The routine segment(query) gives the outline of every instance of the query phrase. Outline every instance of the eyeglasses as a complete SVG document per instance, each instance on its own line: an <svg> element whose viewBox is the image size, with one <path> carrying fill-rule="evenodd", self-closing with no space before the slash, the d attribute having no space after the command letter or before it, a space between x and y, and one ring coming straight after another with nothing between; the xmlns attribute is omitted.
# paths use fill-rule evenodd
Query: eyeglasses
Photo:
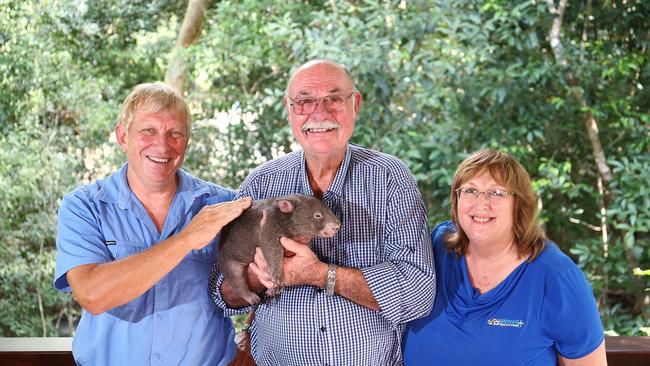
<svg viewBox="0 0 650 366"><path fill-rule="evenodd" d="M347 100L355 93L354 91L346 96L342 95L332 95L320 98L307 98L295 99L295 100L288 96L286 97L290 100L290 104L295 114L300 115L309 115L315 112L320 102L322 102L323 107L327 112L332 113L342 111L346 106Z"/></svg>
<svg viewBox="0 0 650 366"><path fill-rule="evenodd" d="M485 197L487 201L491 201L496 203L505 201L509 196L513 196L516 194L513 192L508 192L504 190L498 189L489 189L485 191L480 191L475 188L469 188L461 187L456 190L459 200L463 200L467 202L475 202L480 194L481 194Z"/></svg>

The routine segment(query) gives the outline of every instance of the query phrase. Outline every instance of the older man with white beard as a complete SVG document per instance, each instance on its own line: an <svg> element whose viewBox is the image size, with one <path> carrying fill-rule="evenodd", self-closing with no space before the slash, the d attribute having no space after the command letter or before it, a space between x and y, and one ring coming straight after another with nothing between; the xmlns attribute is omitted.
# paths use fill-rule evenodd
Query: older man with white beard
<svg viewBox="0 0 650 366"><path fill-rule="evenodd" d="M246 178L239 191L239 197L250 196L255 200L296 193L316 196L329 206L342 222L341 230L333 238L314 238L309 246L289 238L282 238L281 243L285 247L284 288L280 296L258 306L252 328L252 353L258 365L401 365L401 338L406 322L429 314L435 291L435 274L425 209L415 180L404 163L392 156L349 144L362 99L348 71L341 65L329 60L313 60L297 68L290 78L284 102L294 136L303 149L261 165ZM228 314L249 311L251 307L233 292L229 284L215 267L210 290L214 300ZM254 289L259 291L276 286L270 279L263 256L259 252L249 269L249 281Z"/></svg>

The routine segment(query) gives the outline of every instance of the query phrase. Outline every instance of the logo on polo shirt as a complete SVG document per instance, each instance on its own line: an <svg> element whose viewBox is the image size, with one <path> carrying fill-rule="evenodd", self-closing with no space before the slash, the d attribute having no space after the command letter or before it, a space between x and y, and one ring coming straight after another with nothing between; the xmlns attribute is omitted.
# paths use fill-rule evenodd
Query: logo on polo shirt
<svg viewBox="0 0 650 366"><path fill-rule="evenodd" d="M487 324L491 326L508 327L513 327L520 328L524 326L525 322L522 320L500 319L501 318L492 318L488 319Z"/></svg>

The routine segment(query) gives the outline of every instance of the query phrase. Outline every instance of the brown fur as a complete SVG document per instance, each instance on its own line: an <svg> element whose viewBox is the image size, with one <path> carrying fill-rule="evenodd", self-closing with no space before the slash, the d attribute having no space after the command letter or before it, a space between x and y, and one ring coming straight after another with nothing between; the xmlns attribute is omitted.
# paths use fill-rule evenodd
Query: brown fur
<svg viewBox="0 0 650 366"><path fill-rule="evenodd" d="M219 243L219 268L234 290L239 296L251 304L259 303L260 297L251 291L246 281L248 264L253 261L256 247L260 247L268 266L268 270L275 285L276 295L280 291L283 285L283 267L284 249L280 243L280 237L310 239L315 236L324 237L333 237L340 226L339 220L324 203L314 197L302 195L290 195L257 201L238 218L225 227L222 231Z"/></svg>

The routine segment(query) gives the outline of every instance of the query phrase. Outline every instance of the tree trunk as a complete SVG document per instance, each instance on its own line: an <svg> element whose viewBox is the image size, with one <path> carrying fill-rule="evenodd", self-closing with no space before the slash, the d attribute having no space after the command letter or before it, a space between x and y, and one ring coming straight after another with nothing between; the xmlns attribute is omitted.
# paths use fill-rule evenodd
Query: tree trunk
<svg viewBox="0 0 650 366"><path fill-rule="evenodd" d="M171 85L182 94L184 90L184 86L187 75L187 69L184 58L184 49L197 42L202 30L203 23L209 2L209 0L189 0L187 10L172 54L171 59L165 74L165 83Z"/></svg>
<svg viewBox="0 0 650 366"><path fill-rule="evenodd" d="M604 255L608 255L608 247L606 202L609 195L606 188L613 179L613 175L607 163L598 133L598 125L595 117L589 110L589 105L582 90L579 86L579 82L575 77L570 68L567 60L564 56L563 46L561 42L561 29L566 8L569 0L560 0L557 8L552 0L546 0L551 13L556 15L549 33L550 44L556 61L564 70L566 80L571 88L571 92L578 101L583 111L584 117L583 121L591 143L593 156L599 173L598 183L601 199L599 203L601 218L602 240ZM649 318L647 302L650 301L648 295L644 294L645 287L639 276L632 276L635 300L635 310L641 313L645 320ZM640 266L632 250L625 245L622 246L631 269ZM606 280L605 292L607 290L607 274L603 269L603 274ZM592 8L588 3L588 9Z"/></svg>
<svg viewBox="0 0 650 366"><path fill-rule="evenodd" d="M584 112L584 124L588 134L592 147L592 154L600 174L607 185L613 180L613 175L607 163L603 148L598 135L598 124L593 114L589 112L589 105L582 91L577 84L578 82L573 74L570 70L568 62L564 56L564 52L560 37L564 13L568 4L568 0L560 0L557 9L553 0L547 0L548 5L551 13L556 15L549 33L550 42L553 53L557 63L565 69L565 76L567 81L571 88L572 93L578 101Z"/></svg>

